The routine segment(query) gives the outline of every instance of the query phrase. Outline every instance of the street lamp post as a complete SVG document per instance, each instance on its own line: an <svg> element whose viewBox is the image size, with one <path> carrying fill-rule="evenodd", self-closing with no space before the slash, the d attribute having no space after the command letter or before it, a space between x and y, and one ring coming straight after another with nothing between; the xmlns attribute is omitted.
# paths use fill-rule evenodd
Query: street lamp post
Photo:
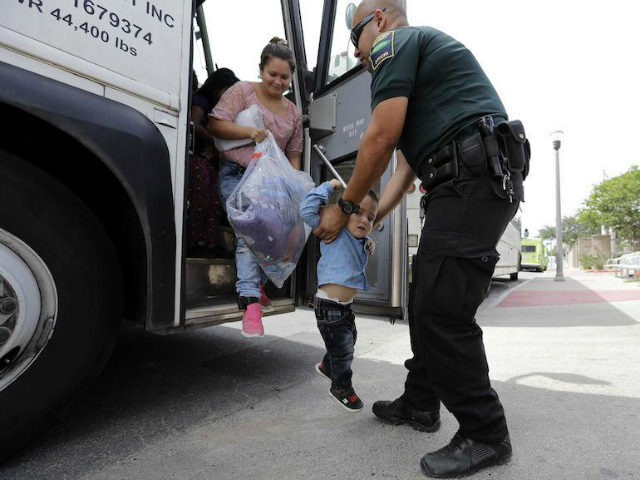
<svg viewBox="0 0 640 480"><path fill-rule="evenodd" d="M553 147L555 151L556 183L556 272L555 281L564 281L563 270L563 233L561 211L560 182L560 167L559 152L561 145L561 139L563 134L563 130L557 130L551 133Z"/></svg>

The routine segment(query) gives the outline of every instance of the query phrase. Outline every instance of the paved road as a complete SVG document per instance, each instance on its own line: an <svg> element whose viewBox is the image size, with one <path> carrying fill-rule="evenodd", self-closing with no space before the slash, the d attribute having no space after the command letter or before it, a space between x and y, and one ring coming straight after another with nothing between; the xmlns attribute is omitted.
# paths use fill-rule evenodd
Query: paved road
<svg viewBox="0 0 640 480"><path fill-rule="evenodd" d="M409 355L408 329L404 322L393 326L381 318L358 318L359 336L354 365L354 384L367 405L361 414L349 414L328 398L328 383L314 373L313 366L323 355L311 310L301 310L292 315L266 318L267 338L251 341L240 337L237 324L170 336L155 336L132 331L123 335L104 374L79 400L71 415L26 451L0 468L0 479L85 479L287 479L368 478L399 479L423 478L418 465L421 455L446 443L456 430L455 419L443 409L443 427L435 435L379 424L369 410L373 400L400 395L405 372L401 362ZM552 281L553 272L521 274L519 282L494 282L490 296L481 307L477 317L484 330L492 381L507 410L514 450L512 463L475 475L476 479L580 479L640 478L640 287L605 274L585 274L569 270L565 284Z"/></svg>

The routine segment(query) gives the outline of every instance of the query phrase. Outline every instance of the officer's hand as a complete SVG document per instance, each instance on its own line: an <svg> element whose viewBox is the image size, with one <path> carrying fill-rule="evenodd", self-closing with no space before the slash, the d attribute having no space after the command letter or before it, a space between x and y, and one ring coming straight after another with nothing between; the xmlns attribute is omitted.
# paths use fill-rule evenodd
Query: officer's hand
<svg viewBox="0 0 640 480"><path fill-rule="evenodd" d="M337 236L340 231L348 223L349 216L344 213L337 204L333 204L321 209L319 213L321 218L320 224L312 231L315 235L323 240L327 243L331 243Z"/></svg>
<svg viewBox="0 0 640 480"><path fill-rule="evenodd" d="M251 133L251 140L252 140L257 143L260 143L266 139L268 135L268 131L264 129L253 129Z"/></svg>

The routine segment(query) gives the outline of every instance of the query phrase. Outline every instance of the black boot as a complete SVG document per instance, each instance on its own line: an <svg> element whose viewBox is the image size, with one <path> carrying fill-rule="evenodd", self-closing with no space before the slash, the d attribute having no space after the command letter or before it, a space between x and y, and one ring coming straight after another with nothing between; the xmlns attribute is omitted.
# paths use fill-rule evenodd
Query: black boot
<svg viewBox="0 0 640 480"><path fill-rule="evenodd" d="M375 415L383 421L393 425L408 424L417 430L427 432L434 432L438 430L440 426L440 417L438 411L431 412L418 410L414 408L405 401L402 396L393 401L378 401L373 404L372 410Z"/></svg>
<svg viewBox="0 0 640 480"><path fill-rule="evenodd" d="M487 467L504 464L510 461L512 450L508 435L501 443L490 445L476 442L457 433L448 445L439 450L426 454L421 460L421 469L426 476L434 478L456 478L469 475Z"/></svg>

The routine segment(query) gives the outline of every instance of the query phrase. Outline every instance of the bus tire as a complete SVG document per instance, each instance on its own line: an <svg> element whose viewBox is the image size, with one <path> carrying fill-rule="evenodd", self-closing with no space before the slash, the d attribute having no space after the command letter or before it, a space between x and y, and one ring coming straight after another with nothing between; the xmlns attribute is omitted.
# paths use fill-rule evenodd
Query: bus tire
<svg viewBox="0 0 640 480"><path fill-rule="evenodd" d="M59 181L28 162L0 148L0 298L0 338L0 459L6 458L38 435L56 419L63 415L76 395L101 371L115 343L122 315L121 269L115 250L103 227L88 207ZM3 304L5 313L13 311L13 324L1 316ZM16 294L21 289L22 296Z"/></svg>
<svg viewBox="0 0 640 480"><path fill-rule="evenodd" d="M519 271L521 271L521 255L519 255L518 260L516 271L515 273L511 273L510 276L510 280L513 281L518 281Z"/></svg>

